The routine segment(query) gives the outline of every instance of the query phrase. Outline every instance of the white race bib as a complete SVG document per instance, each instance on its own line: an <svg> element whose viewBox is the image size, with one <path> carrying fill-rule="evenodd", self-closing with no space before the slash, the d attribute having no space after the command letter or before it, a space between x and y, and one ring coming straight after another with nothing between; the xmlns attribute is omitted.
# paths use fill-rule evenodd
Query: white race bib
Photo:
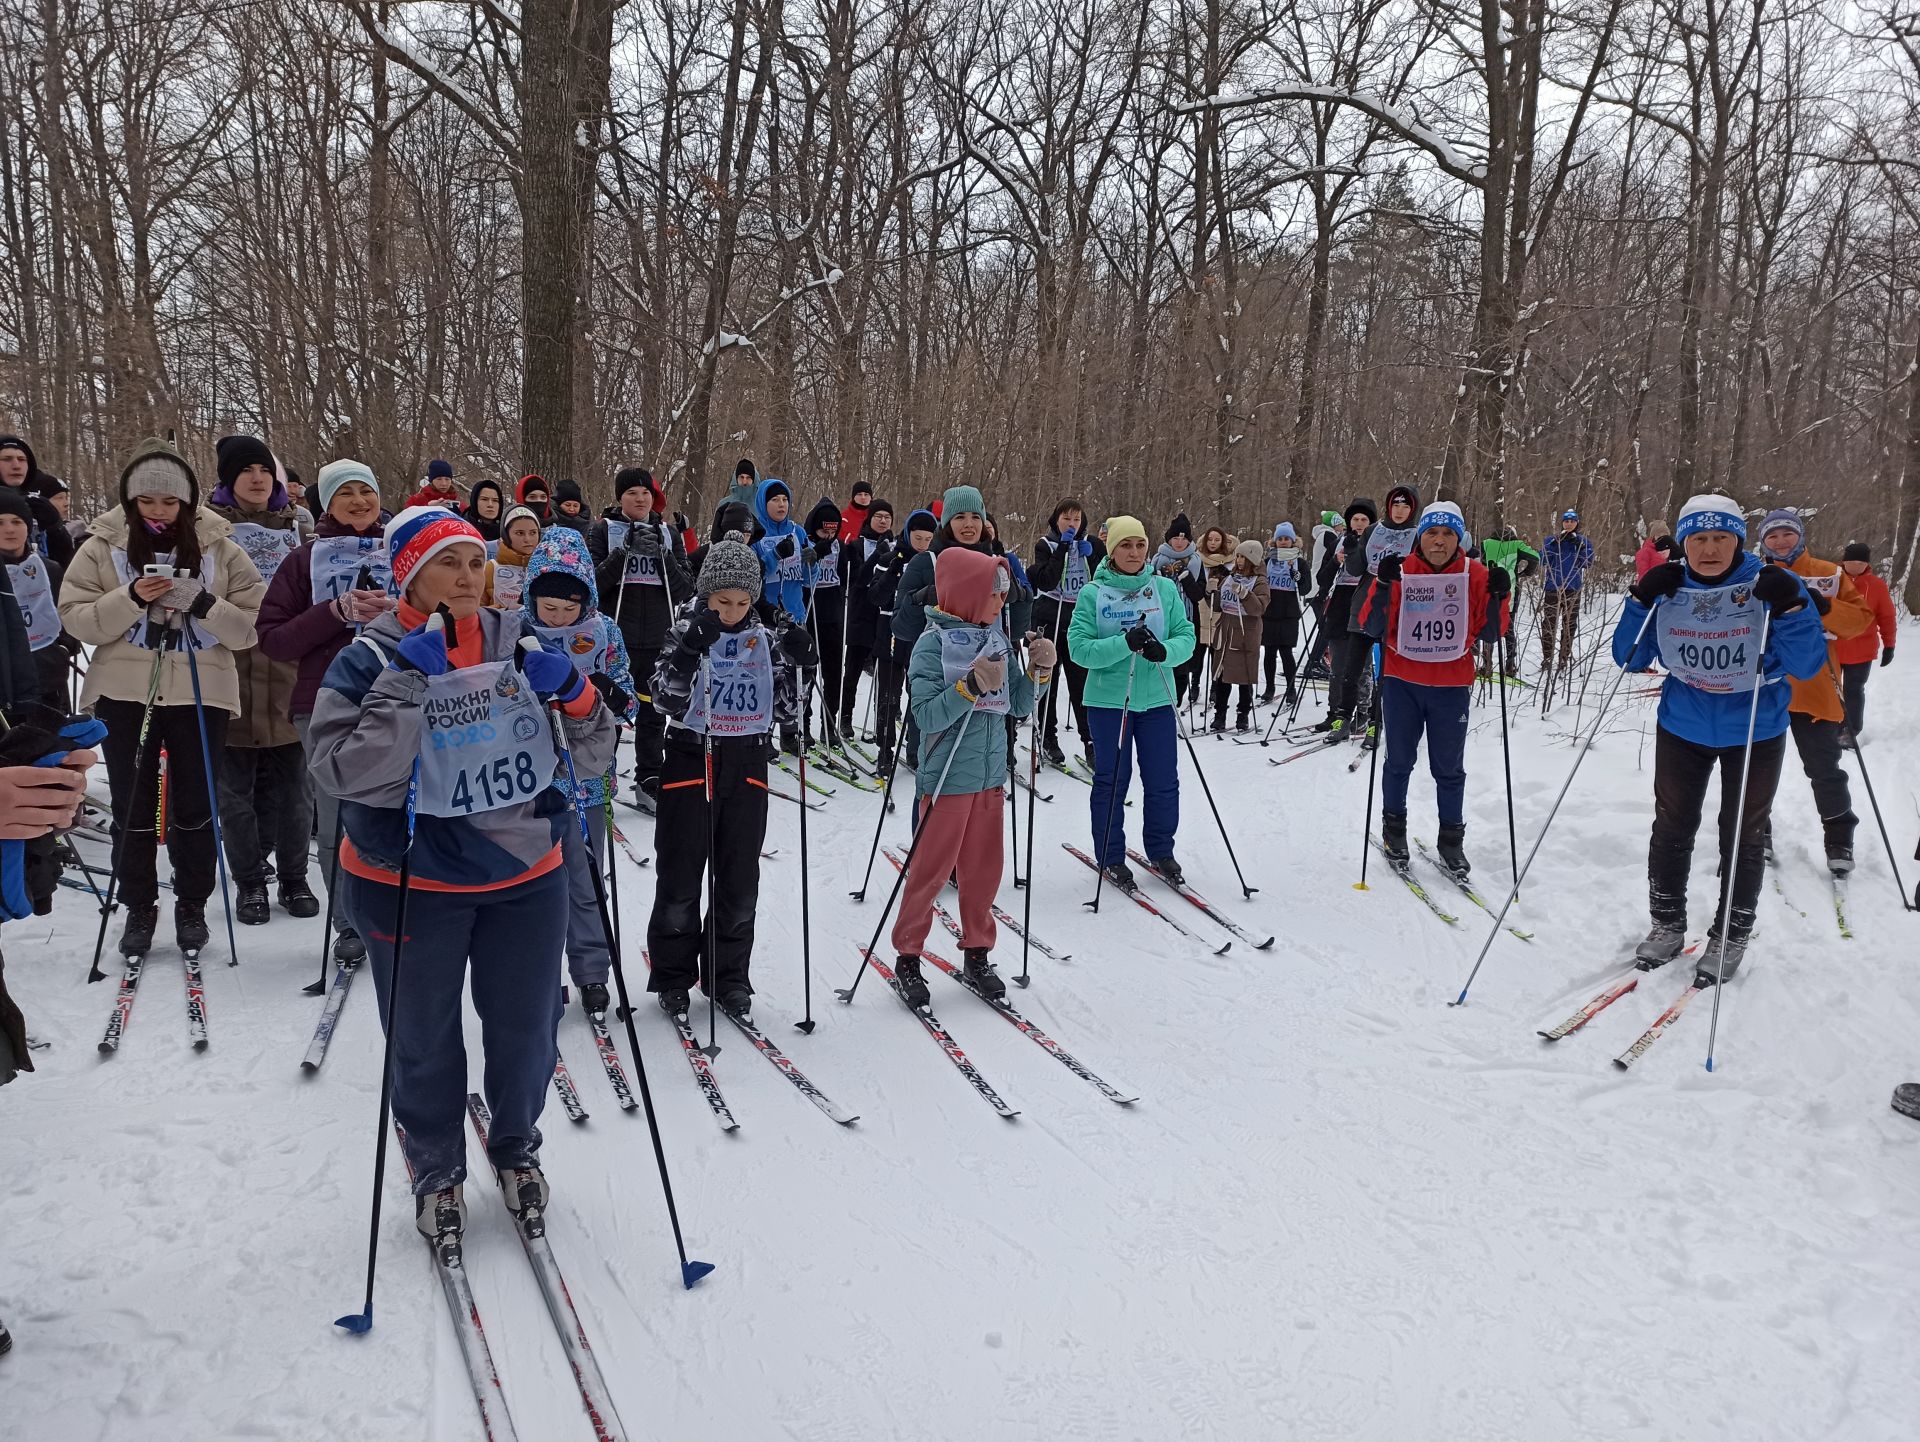
<svg viewBox="0 0 1920 1442"><path fill-rule="evenodd" d="M1763 606L1753 599L1751 582L1709 589L1683 588L1659 604L1654 625L1661 659L1670 673L1685 684L1712 693L1747 693L1755 688Z"/></svg>
<svg viewBox="0 0 1920 1442"><path fill-rule="evenodd" d="M838 587L841 583L840 571L841 549L840 543L836 541L827 556L813 563L813 589Z"/></svg>
<svg viewBox="0 0 1920 1442"><path fill-rule="evenodd" d="M543 643L554 641L572 664L577 674L584 679L594 671L601 652L600 619L596 617L568 627L550 627L535 625L533 631Z"/></svg>
<svg viewBox="0 0 1920 1442"><path fill-rule="evenodd" d="M1222 581L1219 591L1220 607L1223 614L1238 617L1245 617L1245 598L1252 593L1253 579L1241 576L1229 576Z"/></svg>
<svg viewBox="0 0 1920 1442"><path fill-rule="evenodd" d="M1105 583L1096 587L1098 634L1104 638L1120 635L1144 621L1155 638L1164 641L1167 633L1167 619L1160 602L1158 588L1149 581L1132 591L1123 591Z"/></svg>
<svg viewBox="0 0 1920 1442"><path fill-rule="evenodd" d="M195 649L212 649L220 644L217 638L198 621L182 613L182 625L191 637L191 643ZM129 628L123 639L140 649L149 649L149 621L144 617ZM130 585L137 579L123 549L115 549L112 554L117 574L123 585ZM211 591L213 579L211 557L202 557L200 579L202 586ZM173 558L170 552L156 557L156 564L170 564ZM159 614L164 622L167 618L164 612Z"/></svg>
<svg viewBox="0 0 1920 1442"><path fill-rule="evenodd" d="M8 567L15 597L24 618L30 649L38 651L59 639L62 628L53 594L46 560L36 552L29 551L20 564Z"/></svg>
<svg viewBox="0 0 1920 1442"><path fill-rule="evenodd" d="M233 524L232 539L247 553L264 581L270 585L280 566L300 544L298 527L276 529L252 522L241 522Z"/></svg>
<svg viewBox="0 0 1920 1442"><path fill-rule="evenodd" d="M363 567L382 592L391 594L391 567L383 538L376 536L337 536L316 538L312 544L310 571L311 594L315 605L337 599L354 586Z"/></svg>
<svg viewBox="0 0 1920 1442"><path fill-rule="evenodd" d="M688 729L722 738L764 734L771 728L774 698L773 638L766 630L754 625L739 633L725 633L709 648L704 668L707 683L703 693L696 680L695 692L683 723Z"/></svg>
<svg viewBox="0 0 1920 1442"><path fill-rule="evenodd" d="M1298 590L1298 574L1296 564L1300 552L1295 549L1289 553L1278 550L1270 550L1266 565L1266 575L1271 590L1293 593Z"/></svg>
<svg viewBox="0 0 1920 1442"><path fill-rule="evenodd" d="M663 586L664 580L657 558L634 552L627 555L622 578L622 585L640 584ZM632 523L625 521L608 519L607 524L607 546L610 554L623 548Z"/></svg>
<svg viewBox="0 0 1920 1442"><path fill-rule="evenodd" d="M509 565L496 562L493 575L493 603L496 608L504 609L518 607L523 599L526 582L526 570L524 566Z"/></svg>
<svg viewBox="0 0 1920 1442"><path fill-rule="evenodd" d="M1829 600L1835 599L1839 594L1841 578L1841 573L1837 571L1830 575L1820 576L1804 576L1800 578L1808 589L1819 594Z"/></svg>
<svg viewBox="0 0 1920 1442"><path fill-rule="evenodd" d="M1438 664L1460 659L1468 650L1472 630L1468 613L1471 577L1464 572L1457 574L1425 575L1402 574L1398 583L1400 604L1394 650L1407 659Z"/></svg>
<svg viewBox="0 0 1920 1442"><path fill-rule="evenodd" d="M951 686L962 680L980 656L1010 658L1005 636L997 629L981 627L943 627L939 632L943 672L947 685ZM1005 715L1010 711L1010 698L1005 685L1000 690L979 695L973 709L983 713Z"/></svg>
<svg viewBox="0 0 1920 1442"><path fill-rule="evenodd" d="M523 675L510 659L457 669L428 679L423 704L426 727L422 741L417 811L442 818L470 816L529 801L553 782L557 759L547 714Z"/></svg>

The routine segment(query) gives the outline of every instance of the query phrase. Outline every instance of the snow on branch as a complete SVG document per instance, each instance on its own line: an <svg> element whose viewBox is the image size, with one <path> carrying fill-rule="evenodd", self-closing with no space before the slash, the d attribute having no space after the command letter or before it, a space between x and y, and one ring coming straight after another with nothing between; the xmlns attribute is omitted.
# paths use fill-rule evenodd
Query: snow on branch
<svg viewBox="0 0 1920 1442"><path fill-rule="evenodd" d="M1289 100L1302 100L1339 105L1358 110L1380 122L1404 139L1426 152L1445 173L1472 186L1481 186L1486 180L1486 166L1469 161L1452 143L1424 123L1411 105L1395 104L1371 92L1343 90L1337 87L1297 83L1246 94L1216 93L1175 109L1176 114L1189 115L1211 110L1218 112L1266 105Z"/></svg>

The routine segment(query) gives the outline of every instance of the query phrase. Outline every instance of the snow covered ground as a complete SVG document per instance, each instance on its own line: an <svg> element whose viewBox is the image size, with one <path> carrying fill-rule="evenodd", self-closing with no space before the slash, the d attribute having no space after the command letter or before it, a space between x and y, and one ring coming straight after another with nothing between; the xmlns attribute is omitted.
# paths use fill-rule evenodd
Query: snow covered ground
<svg viewBox="0 0 1920 1442"><path fill-rule="evenodd" d="M1790 758L1774 823L1781 864L1745 974L1724 998L1715 1073L1705 1072L1705 999L1628 1074L1610 1061L1685 985L1674 968L1556 1046L1535 1036L1599 988L1643 929L1653 700L1623 694L1544 848L1514 919L1539 939L1499 938L1465 1008L1451 1009L1489 918L1436 887L1462 924L1446 927L1375 863L1370 891L1355 891L1366 776L1337 751L1271 770L1273 751L1201 738L1198 751L1258 897L1244 904L1190 768L1179 849L1197 886L1278 947L1213 957L1112 892L1087 916L1092 876L1059 848L1088 834L1088 790L1055 774L1037 817L1035 932L1072 960L1033 959L1034 986L1011 1000L1096 1071L1142 1098L1116 1107L944 978L932 977L936 1010L1020 1118L996 1117L876 978L838 1004L892 878L881 862L867 903L852 905L879 803L845 787L810 819L815 1034L801 1036L798 810L775 803L756 968L758 1019L814 1080L863 1119L837 1128L724 1024L715 1068L741 1129L718 1130L662 1017L638 1017L691 1253L718 1268L691 1293L681 1289L643 1118L618 1111L577 1013L563 1021L561 1044L593 1118L578 1128L548 1107L551 1237L630 1436L732 1439L1765 1439L1910 1439L1920 1412L1920 1125L1887 1109L1890 1088L1920 1071L1919 918L1902 913L1877 834L1862 826L1848 943L1831 915L1808 786ZM6 927L9 978L39 1039L38 1072L0 1093L0 1310L18 1341L0 1367L0 1433L10 1442L472 1438L480 1433L453 1338L390 1156L376 1329L356 1339L330 1325L360 1303L379 1050L370 983L360 982L321 1074L298 1067L316 1016L317 922L242 930L240 968L227 969L222 935L206 958L211 1049L190 1051L178 961L155 952L119 1056L96 1053L113 988L83 983L96 920L89 897L64 889L53 917ZM474 1185L467 1258L513 1417L527 1440L591 1436L528 1269L486 1184ZM1868 759L1911 888L1920 674L1912 662L1874 674ZM1523 854L1573 761L1573 708L1515 705L1513 764ZM1496 707L1475 713L1469 846L1483 890L1497 900L1507 861ZM652 877L617 860L635 986ZM1705 930L1713 861L1703 846L1695 870L1695 928ZM1432 840L1431 783L1416 775L1413 831ZM1019 940L1002 932L1000 965L1018 970Z"/></svg>

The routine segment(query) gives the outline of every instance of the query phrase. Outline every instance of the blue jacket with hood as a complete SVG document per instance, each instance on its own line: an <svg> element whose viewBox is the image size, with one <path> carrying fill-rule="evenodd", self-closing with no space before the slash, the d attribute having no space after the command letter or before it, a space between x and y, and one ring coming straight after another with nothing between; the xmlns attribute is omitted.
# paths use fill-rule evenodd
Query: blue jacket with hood
<svg viewBox="0 0 1920 1442"><path fill-rule="evenodd" d="M590 658L584 664L584 675L602 674L612 682L619 696L602 698L624 723L633 724L637 713L637 692L623 636L611 618L598 611L594 562L586 540L578 531L563 527L550 528L529 557L522 605L525 626L545 640L551 633L539 625L532 584L544 574L561 570L584 585L588 599L579 624L591 623L595 631ZM581 805L589 810L604 806L610 798L605 775L578 774ZM563 767L553 786L564 795L568 785ZM579 671L583 663L575 654L568 655Z"/></svg>
<svg viewBox="0 0 1920 1442"><path fill-rule="evenodd" d="M1765 677L1754 718L1754 740L1770 740L1787 731L1791 689L1785 678L1808 679L1820 674L1826 666L1826 646L1820 615L1801 584L1801 607L1770 622L1762 663ZM1661 728L1697 745L1720 748L1745 746L1752 693L1715 693L1701 690L1671 675L1663 683L1658 718ZM1661 657L1657 621L1648 625L1637 646L1634 641L1650 609L1628 595L1611 645L1615 663L1629 670L1644 670ZM1733 584L1751 584L1764 567L1757 557L1744 552L1731 574L1708 587L1686 567L1682 589L1705 590ZM1658 603L1674 605L1677 595Z"/></svg>
<svg viewBox="0 0 1920 1442"><path fill-rule="evenodd" d="M808 557L803 551L809 540L793 516L793 497L785 481L768 477L760 483L754 494L753 506L756 518L765 534L753 547L763 564L763 600L771 606L777 606L795 621L805 619ZM788 498L788 515L778 523L770 519L767 512L768 499L776 492ZM783 559L775 548L788 537L793 541L794 555Z"/></svg>

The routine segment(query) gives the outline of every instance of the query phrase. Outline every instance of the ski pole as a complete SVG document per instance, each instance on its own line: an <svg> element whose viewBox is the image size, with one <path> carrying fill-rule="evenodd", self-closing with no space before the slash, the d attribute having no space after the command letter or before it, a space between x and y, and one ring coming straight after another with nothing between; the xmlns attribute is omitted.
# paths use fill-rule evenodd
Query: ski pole
<svg viewBox="0 0 1920 1442"><path fill-rule="evenodd" d="M618 783L617 759L609 765L608 772L602 783L606 791L601 806L601 820L607 848L606 854L611 858L612 830L616 823L613 810L613 796ZM621 940L621 917L618 894L618 868L609 864L604 871L609 891L613 939L617 945ZM618 743L619 722L616 715L616 754Z"/></svg>
<svg viewBox="0 0 1920 1442"><path fill-rule="evenodd" d="M303 989L305 994L317 996L326 993L328 977L327 966L330 955L336 890L338 886L339 864L343 829L336 810L336 825L327 878L327 902L324 913L319 978Z"/></svg>
<svg viewBox="0 0 1920 1442"><path fill-rule="evenodd" d="M710 1059L718 1055L716 998L717 948L717 891L716 887L717 801L714 780L711 716L712 696L708 653L702 651L700 673L703 700L709 711L708 724L702 730L703 792L706 805L706 861L705 868L707 916L702 972L709 1003L709 1045L703 1051ZM800 793L803 831L805 823L804 771Z"/></svg>
<svg viewBox="0 0 1920 1442"><path fill-rule="evenodd" d="M1181 728L1176 710L1176 728L1185 744L1227 851L1243 893L1243 899L1249 898L1259 890L1246 883L1222 818L1212 795L1189 730ZM1171 688L1167 687L1165 670L1156 668L1171 701Z"/></svg>
<svg viewBox="0 0 1920 1442"><path fill-rule="evenodd" d="M189 628L184 627L176 634L187 653L201 750L206 777L211 825L230 948L229 967L238 966L237 946L214 771L205 717L205 710L197 667L197 645Z"/></svg>
<svg viewBox="0 0 1920 1442"><path fill-rule="evenodd" d="M669 1218L679 1257L683 1287L690 1289L703 1277L714 1270L713 1264L688 1259L650 1086L633 1019L617 930L613 925L606 884L594 853L585 814L579 808L579 789L571 748L567 745L558 702L550 703L549 715L558 751L565 764L573 808L579 825L599 916L608 945L612 971L620 999L619 1013L627 1034Z"/></svg>
<svg viewBox="0 0 1920 1442"><path fill-rule="evenodd" d="M811 1014L810 882L807 805L800 806L799 842L800 846L803 980L804 1005L805 1009L803 1019L794 1025L804 1034L811 1034L816 1024ZM806 783L805 779L806 753L810 746L810 702L803 707L800 771L801 798L804 804ZM823 694L823 700L831 713L834 703ZM810 691L815 687L811 678L807 684ZM816 655L818 646L816 626L815 631ZM710 804L709 812L711 828L712 808ZM710 836L710 859L712 854L712 844Z"/></svg>
<svg viewBox="0 0 1920 1442"><path fill-rule="evenodd" d="M1261 747L1267 747L1283 713L1287 718L1287 727L1281 729L1290 729L1296 720L1300 705L1305 692L1305 677L1303 673L1294 685L1293 701L1290 707L1277 706L1260 743ZM1312 665L1320 629L1321 613L1316 610L1308 634L1307 643L1302 654L1306 658L1303 666L1309 670Z"/></svg>
<svg viewBox="0 0 1920 1442"><path fill-rule="evenodd" d="M125 814L115 820L106 893L101 905L101 918L88 982L98 982L106 977L99 967L109 920L113 911L125 845L152 735L151 722L160 687L165 656L164 645L154 645L154 660L137 740L132 771L125 800ZM154 637L150 626L149 640L162 639Z"/></svg>
<svg viewBox="0 0 1920 1442"><path fill-rule="evenodd" d="M1857 741L1853 749L1855 759L1860 768L1863 782L1867 790L1877 826L1887 852L1903 910L1915 909L1908 896L1890 840L1865 761L1863 752ZM1830 655L1828 661L1829 674L1844 707L1844 691Z"/></svg>
<svg viewBox="0 0 1920 1442"><path fill-rule="evenodd" d="M411 848L413 844L421 760L414 756L405 801L405 842L398 875L393 937L393 956L389 979L387 1012L377 1122L364 1305L361 1312L337 1318L335 1325L360 1336L371 1330L378 1254L383 1181L392 1097L393 1065L406 932L406 912L411 883ZM426 625L443 629L445 624L437 611Z"/></svg>
<svg viewBox="0 0 1920 1442"><path fill-rule="evenodd" d="M898 752L897 744L891 757L883 790L883 803L876 820L873 839L861 887L848 894L857 902L864 902L879 844L885 818L893 807L891 793L898 766Z"/></svg>
<svg viewBox="0 0 1920 1442"><path fill-rule="evenodd" d="M1710 1074L1714 1068L1714 1054L1723 985L1733 897L1738 885L1742 851L1741 834L1746 812L1759 699L1765 685L1764 658L1772 614L1771 607L1762 611L1747 732L1744 745L1740 788L1731 836L1731 854L1724 861L1725 887L1719 919L1719 945L1716 953L1714 995L1705 1068ZM1757 863L1764 868L1764 858Z"/></svg>
<svg viewBox="0 0 1920 1442"><path fill-rule="evenodd" d="M921 840L927 829L924 822L943 793L946 779L963 740L975 710L971 707L963 715L954 743L938 778L933 792L928 798L925 812L920 824L916 824L910 845L896 876L896 880L868 945L863 951L860 965L851 986L835 990L842 1003L851 1004L868 967L873 950L878 944L880 933L900 894Z"/></svg>
<svg viewBox="0 0 1920 1442"><path fill-rule="evenodd" d="M1511 906L1518 897L1519 886L1530 869L1586 755L1596 740L1608 710L1628 672L1628 666L1623 664L1603 699L1583 745L1579 746L1575 760L1532 845L1527 861L1521 865L1507 897L1495 917L1492 927L1458 996L1449 1006L1465 1005L1469 991L1497 936ZM1655 602L1643 619L1628 650L1628 662L1632 659L1662 602Z"/></svg>
<svg viewBox="0 0 1920 1442"><path fill-rule="evenodd" d="M1369 782L1365 810L1363 816L1362 862L1361 876L1353 889L1368 890L1366 878L1371 849L1371 821L1382 739L1376 731L1374 738L1375 743L1369 767ZM1373 648L1373 672L1376 694L1379 689L1379 675L1381 664L1382 642L1375 641Z"/></svg>
<svg viewBox="0 0 1920 1442"><path fill-rule="evenodd" d="M1029 755L1029 778L1026 867L1028 884L1025 890L1022 930L1022 968L1015 982L1023 988L1030 986L1029 961L1031 946L1031 915L1034 889L1033 880L1035 820L1035 805L1037 798L1037 773L1038 767L1037 746L1039 739L1037 734L1030 738ZM1034 717L1035 732L1040 730L1037 705ZM1056 654L1056 673L1060 661Z"/></svg>
<svg viewBox="0 0 1920 1442"><path fill-rule="evenodd" d="M1130 654L1113 763L1109 778L1110 794L1105 823L1095 845L1096 860L1105 855L1108 841L1112 832L1116 807L1121 794L1120 777L1121 764L1126 754L1127 741L1126 728L1131 715L1130 701L1139 653L1135 651ZM1096 879L1096 891L1087 908L1097 914L1106 871L1105 864L1100 864Z"/></svg>
<svg viewBox="0 0 1920 1442"><path fill-rule="evenodd" d="M1513 797L1507 691L1506 681L1502 678L1495 682L1499 695L1502 749L1506 796L1506 807L1509 826L1510 860L1516 898L1518 893L1519 872L1517 852L1517 835ZM1503 638L1497 635L1494 643L1496 658ZM1493 603L1497 611L1497 598Z"/></svg>

